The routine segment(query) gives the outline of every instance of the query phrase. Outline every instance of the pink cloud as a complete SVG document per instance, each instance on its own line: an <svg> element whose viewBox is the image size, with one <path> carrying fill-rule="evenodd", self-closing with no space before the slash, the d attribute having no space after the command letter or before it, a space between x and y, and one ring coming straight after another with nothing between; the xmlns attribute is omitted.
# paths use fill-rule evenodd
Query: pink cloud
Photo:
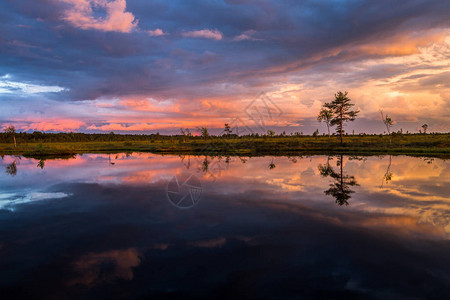
<svg viewBox="0 0 450 300"><path fill-rule="evenodd" d="M202 29L204 30L199 30L183 32L182 35L183 37L200 38L210 39L217 40L221 40L223 37L223 35L220 31L216 29L212 30L208 29Z"/></svg>
<svg viewBox="0 0 450 300"><path fill-rule="evenodd" d="M92 125L86 128L89 130L113 131L143 131L154 130L155 126L145 123L138 124L134 124L127 126L123 124L115 123L110 123L112 124L108 124L100 126Z"/></svg>
<svg viewBox="0 0 450 300"><path fill-rule="evenodd" d="M75 131L86 125L84 122L78 120L68 119L64 119L58 120L52 119L54 120L42 121L33 121L29 123L20 125L20 121L18 126L15 126L19 129L25 131L61 131L66 132L71 131Z"/></svg>
<svg viewBox="0 0 450 300"><path fill-rule="evenodd" d="M247 40L256 41L260 41L263 39L259 39L252 36L257 32L254 30L248 30L239 35L234 38L233 37L233 41L240 41Z"/></svg>
<svg viewBox="0 0 450 300"><path fill-rule="evenodd" d="M103 31L113 31L129 33L130 32L137 27L138 22L132 13L126 11L126 0L114 0L110 1L104 0L61 0L72 5L70 9L66 10L65 15L63 19L70 23L74 26L83 29L93 29ZM96 17L93 14L93 8L100 8L105 10L106 14L106 18Z"/></svg>
<svg viewBox="0 0 450 300"><path fill-rule="evenodd" d="M158 28L154 30L148 30L147 32L149 36L161 36L166 35L169 33L165 33L160 29Z"/></svg>

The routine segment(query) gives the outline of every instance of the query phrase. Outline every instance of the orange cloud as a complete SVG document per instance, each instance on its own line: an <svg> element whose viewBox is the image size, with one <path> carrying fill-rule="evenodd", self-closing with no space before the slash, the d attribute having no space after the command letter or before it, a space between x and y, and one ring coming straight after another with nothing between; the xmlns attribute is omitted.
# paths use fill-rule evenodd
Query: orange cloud
<svg viewBox="0 0 450 300"><path fill-rule="evenodd" d="M428 46L434 43L442 43L446 37L446 32L427 32L412 34L398 35L390 38L354 47L349 52L359 52L371 55L403 56L420 53L420 48Z"/></svg>
<svg viewBox="0 0 450 300"><path fill-rule="evenodd" d="M116 279L133 280L133 268L138 266L141 261L140 257L141 253L134 248L129 249L121 250L115 250L99 253L93 253L82 256L79 260L74 263L75 270L81 274L79 277L69 282L69 285L75 285L79 284L88 286L92 286L107 281ZM102 265L106 262L112 263L114 267L110 272L106 273L102 272Z"/></svg>
<svg viewBox="0 0 450 300"><path fill-rule="evenodd" d="M124 106L132 110L138 111L165 112L175 112L179 111L178 106L174 100L157 100L150 98L145 99L139 98L128 98L119 101L119 105Z"/></svg>

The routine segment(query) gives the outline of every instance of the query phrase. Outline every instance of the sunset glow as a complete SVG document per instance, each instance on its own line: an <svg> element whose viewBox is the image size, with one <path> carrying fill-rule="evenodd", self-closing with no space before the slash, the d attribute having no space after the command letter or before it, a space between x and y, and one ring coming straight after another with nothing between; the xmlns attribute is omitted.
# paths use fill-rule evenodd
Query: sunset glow
<svg viewBox="0 0 450 300"><path fill-rule="evenodd" d="M181 127L194 129L203 125L215 133L234 118L245 116L244 108L263 92L274 101L282 113L270 124L275 132L302 132L310 134L316 129L325 132L325 125L317 123L316 116L323 103L331 100L337 90L347 91L361 113L358 120L347 127L355 132L382 133L384 128L379 115L380 108L395 119L394 130L418 132L422 124L428 123L430 132L448 132L450 128L450 7L447 1L413 1L394 3L390 1L259 1L229 0L215 1L45 0L28 1L20 0L1 2L0 75L0 126L14 125L18 131L70 132L177 133Z"/></svg>

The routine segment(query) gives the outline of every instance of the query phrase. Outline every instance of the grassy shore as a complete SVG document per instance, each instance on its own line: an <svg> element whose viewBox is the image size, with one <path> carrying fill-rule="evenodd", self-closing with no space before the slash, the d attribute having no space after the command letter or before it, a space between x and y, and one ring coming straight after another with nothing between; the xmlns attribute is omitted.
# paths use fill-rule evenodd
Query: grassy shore
<svg viewBox="0 0 450 300"><path fill-rule="evenodd" d="M275 155L331 154L365 155L398 154L441 157L446 158L450 157L449 134L434 134L416 135L397 135L392 137L392 143L388 142L390 137L383 135L345 136L344 143L341 145L337 137L317 136L319 137L305 136L243 137L210 137L206 139L199 137L187 137L175 136L157 140L124 141L78 142L37 142L19 143L16 148L12 143L0 143L0 155L21 155L27 157L45 158L70 156L75 154L90 153L146 152L165 154L185 154L219 156L235 155L248 156Z"/></svg>

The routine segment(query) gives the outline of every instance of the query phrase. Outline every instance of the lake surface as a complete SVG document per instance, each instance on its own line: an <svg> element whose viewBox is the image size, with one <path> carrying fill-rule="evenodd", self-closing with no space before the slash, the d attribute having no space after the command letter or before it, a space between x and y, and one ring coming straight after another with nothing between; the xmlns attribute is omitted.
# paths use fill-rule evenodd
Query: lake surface
<svg viewBox="0 0 450 300"><path fill-rule="evenodd" d="M450 171L447 160L399 156L369 157L327 156L293 157L226 158L162 156L145 153L128 154L87 154L70 159L40 160L6 156L0 162L0 298L51 298L89 299L93 298L228 299L288 299L301 298L346 299L351 298L394 299L446 299L450 293Z"/></svg>

